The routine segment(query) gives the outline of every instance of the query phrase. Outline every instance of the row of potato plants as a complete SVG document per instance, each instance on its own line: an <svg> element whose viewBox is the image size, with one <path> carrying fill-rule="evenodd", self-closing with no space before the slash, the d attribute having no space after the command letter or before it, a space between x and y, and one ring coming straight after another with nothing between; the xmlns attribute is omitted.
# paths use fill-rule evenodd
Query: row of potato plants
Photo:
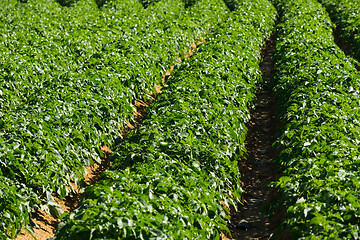
<svg viewBox="0 0 360 240"><path fill-rule="evenodd" d="M360 239L360 177L359 173L360 161L360 151L359 147L360 139L360 75L355 69L353 60L347 57L334 42L332 31L333 25L324 7L318 2L314 0L273 0L274 4L280 14L281 20L277 30L276 59L274 87L281 100L281 119L284 126L278 144L282 150L277 160L283 174L276 184L279 189L280 195L273 207L286 206L286 216L278 234L287 229L291 234L293 239Z"/></svg>
<svg viewBox="0 0 360 240"><path fill-rule="evenodd" d="M325 6L331 17L333 21L336 25L343 39L347 40L348 42L352 44L352 48L353 52L355 58L360 61L360 0L319 0Z"/></svg>
<svg viewBox="0 0 360 240"><path fill-rule="evenodd" d="M168 81L153 105L149 107L147 116L139 128L130 133L113 154L113 165L102 174L99 183L86 188L80 206L71 213L64 216L54 239L95 239L99 238L120 239L221 239L221 230L227 230L226 220L228 212L224 205L237 207L241 197L241 190L237 160L245 151L244 142L247 129L245 125L250 117L248 107L254 101L256 86L263 80L259 68L260 51L264 38L269 36L273 28L276 14L274 7L267 1L244 0L238 3L236 9L224 23L220 24L217 28L191 57L176 65L172 76Z"/></svg>
<svg viewBox="0 0 360 240"><path fill-rule="evenodd" d="M53 0L30 0L25 3L13 0L0 3L0 150L0 238L15 237L24 226L30 232L33 226L29 213L41 209L59 217L61 210L54 201L53 194L64 197L73 191L71 181L79 186L85 173L84 165L89 166L95 161L99 162L103 154L99 147L106 145L112 148L117 138L121 138L120 127L134 120L135 100L147 98L147 92L154 92L154 85L161 85L161 74L174 63L179 56L184 56L194 42L207 35L209 31L228 15L226 6L221 0L200 0L187 9L182 1L165 0L152 4L146 9L137 1L110 1L100 9L93 1L81 0L68 7L63 7Z"/></svg>

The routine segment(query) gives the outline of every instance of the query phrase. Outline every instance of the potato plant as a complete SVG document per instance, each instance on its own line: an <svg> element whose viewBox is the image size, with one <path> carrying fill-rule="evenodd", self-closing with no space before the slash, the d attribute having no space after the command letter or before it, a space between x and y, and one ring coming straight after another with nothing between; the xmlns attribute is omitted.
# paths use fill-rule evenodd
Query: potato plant
<svg viewBox="0 0 360 240"><path fill-rule="evenodd" d="M356 59L360 61L360 0L342 0L338 1L330 0L320 0L319 2L324 6L325 6L329 14L339 31L343 39L352 45L352 51Z"/></svg>
<svg viewBox="0 0 360 240"><path fill-rule="evenodd" d="M81 0L75 1L67 8L52 0L31 0L24 2L9 0L0 4L0 156L0 238L14 238L24 226L30 232L34 225L30 219L30 213L41 209L57 217L62 213L59 207L54 201L53 194L58 195L61 199L73 191L71 181L79 186L84 177L84 167L100 161L102 154L100 147L106 145L113 149L116 139L121 138L120 129L128 121L133 122L136 100L149 98L148 93L154 93L154 85L161 85L161 75L180 57L184 56L191 47L191 44L204 37L228 15L227 6L222 1L212 0L198 1L190 7L186 8L184 2L166 0L153 4L146 9L137 1L108 1L99 9L95 1Z"/></svg>
<svg viewBox="0 0 360 240"><path fill-rule="evenodd" d="M277 31L275 88L281 99L281 117L284 127L278 143L282 150L278 158L279 167L283 171L282 176L276 184L280 192L280 196L274 206L281 206L286 209L286 215L281 229L291 232L293 239L359 239L360 227L360 177L359 173L360 113L359 104L360 82L360 74L355 69L353 59L348 58L334 42L332 31L333 25L325 9L319 2L311 0L292 1L274 0L275 5L280 14L280 21Z"/></svg>
<svg viewBox="0 0 360 240"><path fill-rule="evenodd" d="M64 216L54 239L95 239L99 238L122 239L220 239L222 230L227 230L226 220L228 213L224 205L237 207L241 197L240 175L237 164L238 159L245 151L246 123L250 117L248 107L252 105L257 87L262 80L259 68L260 50L265 38L269 36L274 26L276 11L268 1L245 0L239 3L237 9L207 37L207 41L189 58L176 65L173 76L169 78L161 94L150 108L147 117L139 128L133 132L114 150L112 167L103 173L100 182L86 189L80 206L73 212Z"/></svg>

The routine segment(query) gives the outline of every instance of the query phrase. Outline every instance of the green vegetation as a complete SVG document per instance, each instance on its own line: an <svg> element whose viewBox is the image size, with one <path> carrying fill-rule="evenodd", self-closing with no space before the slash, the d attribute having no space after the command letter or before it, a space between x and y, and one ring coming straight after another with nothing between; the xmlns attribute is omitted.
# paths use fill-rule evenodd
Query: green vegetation
<svg viewBox="0 0 360 240"><path fill-rule="evenodd" d="M238 5L238 9L231 14L227 21L219 25L214 33L209 35L206 41L195 54L176 66L173 77L168 80L167 84L154 104L150 107L147 119L120 144L113 156L114 165L103 173L99 183L87 188L79 208L64 217L55 239L94 239L98 238L129 239L220 239L220 230L226 230L227 209L220 202L236 207L241 197L240 176L236 161L245 152L244 143L246 132L245 124L250 118L248 108L254 99L257 84L263 80L259 68L260 51L264 38L270 35L275 19L275 10L269 2L247 0Z"/></svg>
<svg viewBox="0 0 360 240"><path fill-rule="evenodd" d="M84 165L88 166L102 157L101 146L106 145L112 148L116 138L121 137L119 128L134 120L135 100L149 98L147 92L154 92L154 85L161 85L161 74L172 65L179 56L184 56L194 42L208 34L210 30L227 16L227 9L223 1L209 0L199 1L191 7L186 9L182 1L165 0L150 6L145 10L138 1L109 1L100 10L95 1L81 0L68 7L63 7L53 0L29 0L26 4L15 0L0 2L0 116L0 238L11 238L17 235L23 226L30 232L32 225L29 214L38 209L44 210L57 217L62 213L53 198L53 194L64 197L70 193L66 186L71 186L71 181L80 186L85 172Z"/></svg>
<svg viewBox="0 0 360 240"><path fill-rule="evenodd" d="M278 159L280 168L284 172L276 185L280 188L280 196L275 206L287 206L287 214L282 227L292 233L292 239L359 239L360 233L360 177L359 173L360 113L359 95L360 87L360 76L354 67L354 61L346 56L335 44L332 33L333 25L325 10L318 2L310 0L275 0L276 6L280 13L281 22L278 26L278 39L276 49L276 72L274 85L277 93L281 98L281 116L282 122L285 126L279 141L282 150Z"/></svg>
<svg viewBox="0 0 360 240"><path fill-rule="evenodd" d="M95 239L99 238L124 239L220 239L221 231L227 231L228 206L237 207L242 194L237 160L247 151L244 147L246 124L250 117L248 107L252 105L257 87L263 79L259 70L260 51L264 39L270 35L275 22L276 10L267 0L128 0L8 0L0 3L0 239L13 239L23 229L33 232L32 213L39 209L63 219L54 239ZM354 67L356 60L349 58L336 46L332 32L334 25L326 11L325 6L344 39L352 44L355 57L360 58L359 0L321 0L322 5L315 0L273 0L281 18L277 33L275 76L273 86L280 99L280 112L283 128L277 145L281 150L277 161L283 176L273 185L279 187L280 195L270 210L286 210L286 217L274 237L289 231L293 239L359 239L360 231L360 120L360 74ZM71 213L62 213L53 196L64 198L74 191L72 184L83 186L85 168L104 157L100 147L105 145L112 149L112 166L102 174L99 183L85 188L79 207ZM203 38L207 38L192 56L175 65L172 77L168 79L140 127L129 133L124 142L120 133L128 122L133 123L136 100L147 100L162 83L162 75L192 48L192 44Z"/></svg>
<svg viewBox="0 0 360 240"><path fill-rule="evenodd" d="M352 44L352 48L354 56L360 61L360 0L319 0L325 6L329 13L332 19L336 25L343 39L347 40L348 42Z"/></svg>

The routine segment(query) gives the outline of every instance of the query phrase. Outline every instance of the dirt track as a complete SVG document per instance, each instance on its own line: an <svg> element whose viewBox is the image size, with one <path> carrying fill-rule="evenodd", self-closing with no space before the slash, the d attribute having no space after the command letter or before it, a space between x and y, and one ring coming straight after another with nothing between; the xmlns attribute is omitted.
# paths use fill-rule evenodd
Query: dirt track
<svg viewBox="0 0 360 240"><path fill-rule="evenodd" d="M241 174L241 179L243 190L243 197L242 199L243 205L239 206L239 211L231 213L231 218L228 225L231 231L232 237L223 237L223 239L268 239L278 225L278 221L270 221L267 217L262 215L262 209L272 202L276 196L276 190L267 186L277 179L277 174L273 162L276 156L277 152L273 149L272 145L276 138L279 126L276 116L276 109L277 99L270 86L273 75L274 62L272 58L275 51L275 43L273 37L266 40L266 46L262 50L262 54L263 60L260 65L260 70L262 71L264 80L263 89L258 92L255 106L251 111L251 119L248 125L248 132L245 144L248 152L246 158L239 159L239 167Z"/></svg>

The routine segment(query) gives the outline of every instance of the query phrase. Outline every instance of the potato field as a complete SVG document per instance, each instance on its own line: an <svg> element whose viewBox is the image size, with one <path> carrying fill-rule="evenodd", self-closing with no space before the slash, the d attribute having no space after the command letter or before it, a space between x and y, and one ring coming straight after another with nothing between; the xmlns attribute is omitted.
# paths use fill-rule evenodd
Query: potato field
<svg viewBox="0 0 360 240"><path fill-rule="evenodd" d="M360 0L11 0L0 0L0 239L165 239L360 239L360 75L359 70L360 50ZM270 94L268 105L259 105L260 94ZM256 119L258 115L276 127L269 127ZM271 120L265 111L273 112ZM245 214L245 210L253 209L250 215Z"/></svg>

